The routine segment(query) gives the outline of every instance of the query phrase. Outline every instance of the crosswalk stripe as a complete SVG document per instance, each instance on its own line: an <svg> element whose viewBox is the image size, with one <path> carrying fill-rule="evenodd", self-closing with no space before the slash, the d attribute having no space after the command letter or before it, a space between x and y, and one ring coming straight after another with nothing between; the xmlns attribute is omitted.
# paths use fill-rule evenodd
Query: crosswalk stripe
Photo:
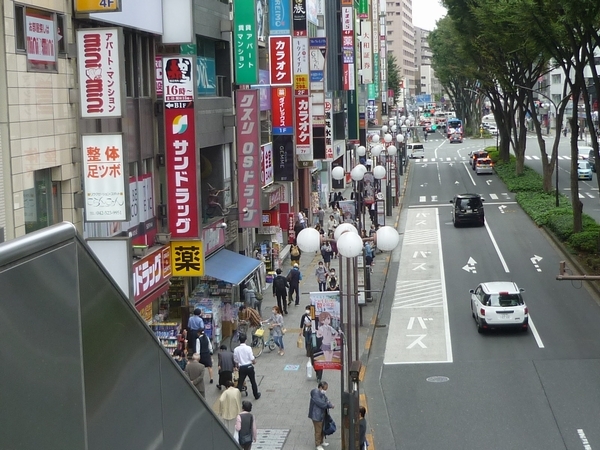
<svg viewBox="0 0 600 450"><path fill-rule="evenodd" d="M594 197L591 193L587 192L585 194L590 198L594 198Z"/></svg>
<svg viewBox="0 0 600 450"><path fill-rule="evenodd" d="M578 197L581 199L586 197L582 194L580 193L579 193L578 192Z"/></svg>
<svg viewBox="0 0 600 450"><path fill-rule="evenodd" d="M419 198L419 202L426 202L426 196L420 196Z"/></svg>
<svg viewBox="0 0 600 450"><path fill-rule="evenodd" d="M495 194L490 194L491 199L496 200L498 199L498 196Z"/></svg>

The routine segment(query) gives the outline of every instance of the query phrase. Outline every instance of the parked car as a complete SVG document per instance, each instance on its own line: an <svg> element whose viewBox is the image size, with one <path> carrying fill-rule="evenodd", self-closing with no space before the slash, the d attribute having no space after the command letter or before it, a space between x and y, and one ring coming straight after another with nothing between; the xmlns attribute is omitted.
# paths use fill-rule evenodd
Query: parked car
<svg viewBox="0 0 600 450"><path fill-rule="evenodd" d="M476 323L478 332L482 333L486 330L493 328L514 327L526 332L528 328L528 309L523 299L522 294L525 290L520 288L513 282L499 281L481 283L476 289L470 289L471 299L471 313Z"/></svg>
<svg viewBox="0 0 600 450"><path fill-rule="evenodd" d="M493 174L493 164L491 159L489 158L478 158L476 161L476 166L475 170L477 175L484 174Z"/></svg>
<svg viewBox="0 0 600 450"><path fill-rule="evenodd" d="M589 151L588 156L588 161L590 165L592 172L596 172L595 160L595 156L593 148Z"/></svg>
<svg viewBox="0 0 600 450"><path fill-rule="evenodd" d="M482 226L485 224L484 208L483 205L484 199L479 194L469 193L455 195L454 197L450 202L452 205L452 221L455 228L463 224L474 224Z"/></svg>
<svg viewBox="0 0 600 450"><path fill-rule="evenodd" d="M476 163L477 159L482 158L486 158L490 155L487 151L483 150L479 150L477 151L473 151L469 154L470 160L469 164L470 164L474 171L476 167Z"/></svg>
<svg viewBox="0 0 600 450"><path fill-rule="evenodd" d="M587 160L579 160L578 163L577 171L579 180L592 180L592 171L591 166Z"/></svg>

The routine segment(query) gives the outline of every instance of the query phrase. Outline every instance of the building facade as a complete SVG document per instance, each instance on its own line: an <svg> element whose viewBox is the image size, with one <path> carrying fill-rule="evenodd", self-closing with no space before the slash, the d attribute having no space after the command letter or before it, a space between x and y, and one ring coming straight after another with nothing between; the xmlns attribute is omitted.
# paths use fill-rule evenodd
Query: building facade
<svg viewBox="0 0 600 450"><path fill-rule="evenodd" d="M417 87L418 76L415 64L415 31L412 19L412 0L386 0L386 20L387 48L390 53L395 56L401 73L401 77L405 79L405 88L412 97L417 93L418 85Z"/></svg>

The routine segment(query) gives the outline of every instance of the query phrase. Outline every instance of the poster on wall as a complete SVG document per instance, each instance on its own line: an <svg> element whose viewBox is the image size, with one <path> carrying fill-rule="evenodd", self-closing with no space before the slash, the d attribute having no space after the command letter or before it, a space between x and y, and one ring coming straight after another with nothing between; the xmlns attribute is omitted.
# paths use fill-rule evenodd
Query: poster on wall
<svg viewBox="0 0 600 450"><path fill-rule="evenodd" d="M49 12L26 8L25 26L26 42L27 66L27 71L57 71L57 44L54 14Z"/></svg>
<svg viewBox="0 0 600 450"><path fill-rule="evenodd" d="M339 291L309 292L310 301L314 308L314 323L312 341L314 360L314 370L342 370L342 363L343 353L340 310L340 295Z"/></svg>

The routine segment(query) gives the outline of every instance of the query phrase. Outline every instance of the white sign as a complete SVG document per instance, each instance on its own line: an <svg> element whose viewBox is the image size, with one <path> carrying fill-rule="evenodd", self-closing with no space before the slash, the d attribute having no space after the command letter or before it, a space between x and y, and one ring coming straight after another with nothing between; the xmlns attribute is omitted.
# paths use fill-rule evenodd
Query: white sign
<svg viewBox="0 0 600 450"><path fill-rule="evenodd" d="M194 100L194 96L195 86L193 77L194 65L191 57L165 57L163 60L163 73L164 77L163 94L165 103L174 102L188 102Z"/></svg>
<svg viewBox="0 0 600 450"><path fill-rule="evenodd" d="M91 222L122 221L127 220L126 187L124 173L123 139L121 134L105 135L82 135L84 181L85 199L85 213L86 221Z"/></svg>
<svg viewBox="0 0 600 450"><path fill-rule="evenodd" d="M99 29L81 29L77 31L78 65L80 89L81 116L85 118L118 117L122 116L120 60L119 29Z"/></svg>
<svg viewBox="0 0 600 450"><path fill-rule="evenodd" d="M31 10L27 9L26 18L26 41L27 59L32 62L37 63L56 63L56 35L54 21L52 18L41 16Z"/></svg>
<svg viewBox="0 0 600 450"><path fill-rule="evenodd" d="M307 37L293 37L293 53L294 75L304 74L308 77L309 69L309 41Z"/></svg>
<svg viewBox="0 0 600 450"><path fill-rule="evenodd" d="M369 84L373 83L373 59L372 36L371 21L361 21L361 33L360 40L361 54L360 58L361 64L361 68L362 84Z"/></svg>

